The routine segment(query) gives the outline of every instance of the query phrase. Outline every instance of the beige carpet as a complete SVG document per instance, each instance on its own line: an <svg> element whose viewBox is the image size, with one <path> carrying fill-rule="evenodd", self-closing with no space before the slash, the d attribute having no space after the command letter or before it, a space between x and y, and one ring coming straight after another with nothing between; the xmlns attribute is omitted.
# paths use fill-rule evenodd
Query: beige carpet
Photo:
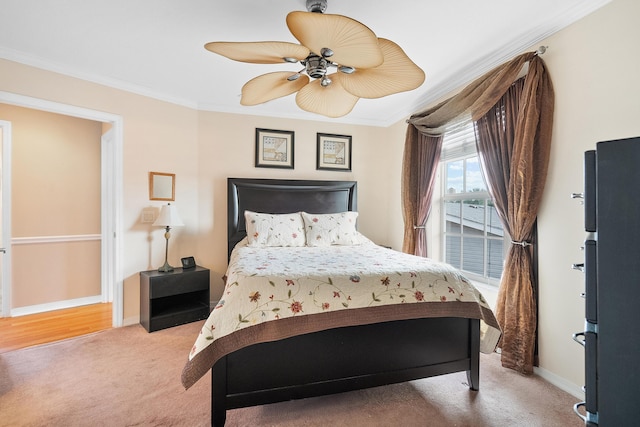
<svg viewBox="0 0 640 427"><path fill-rule="evenodd" d="M186 392L180 384L180 373L202 321L149 334L139 325L105 331L56 343L0 354L0 426L209 426L210 396L210 377L206 376ZM471 392L466 385L466 375L462 373L342 394L228 411L227 426L434 426L584 426L579 418L573 414L572 407L576 399L536 377L525 377L500 367L497 355L481 355L480 392Z"/></svg>

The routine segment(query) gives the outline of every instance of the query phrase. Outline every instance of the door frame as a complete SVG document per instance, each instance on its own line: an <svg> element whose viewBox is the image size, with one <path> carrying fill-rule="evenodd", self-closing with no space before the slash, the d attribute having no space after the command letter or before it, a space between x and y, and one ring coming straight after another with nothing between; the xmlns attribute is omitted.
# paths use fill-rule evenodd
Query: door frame
<svg viewBox="0 0 640 427"><path fill-rule="evenodd" d="M0 102L33 109L46 111L109 124L112 128L103 134L101 140L101 296L103 302L112 302L112 327L120 327L123 323L123 271L122 264L123 254L122 249L123 231L122 196L123 180L123 119L118 115L16 94L0 91ZM10 206L11 136L7 137L10 144L6 144L6 129L10 135L10 125L2 125L3 137L3 184L6 191L2 192L3 206ZM4 307L10 307L10 266L4 265L2 276L3 308L3 316L11 312ZM8 241L7 252L4 256L5 264L10 264L11 218L3 216L3 243ZM9 155L5 155L5 145L8 145Z"/></svg>
<svg viewBox="0 0 640 427"><path fill-rule="evenodd" d="M2 316L9 316L11 304L11 289L10 285L11 273L11 258L12 254L11 249L11 211L10 209L2 214L2 239L0 243L5 249L5 253L1 255L2 259L2 289L0 289L2 293ZM11 187L10 183L11 175L11 141L12 133L11 122L0 120L0 127L2 134L2 195L1 199L2 206L10 206L11 202Z"/></svg>

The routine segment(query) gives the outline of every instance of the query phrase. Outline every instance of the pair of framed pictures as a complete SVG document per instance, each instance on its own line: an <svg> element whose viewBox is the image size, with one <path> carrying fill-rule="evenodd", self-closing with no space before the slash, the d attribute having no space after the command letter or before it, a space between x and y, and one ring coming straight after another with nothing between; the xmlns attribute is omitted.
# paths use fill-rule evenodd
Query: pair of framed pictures
<svg viewBox="0 0 640 427"><path fill-rule="evenodd" d="M294 131L262 129L257 128L256 134L255 166L260 167L294 169ZM352 136L317 133L317 149L316 170L351 171Z"/></svg>

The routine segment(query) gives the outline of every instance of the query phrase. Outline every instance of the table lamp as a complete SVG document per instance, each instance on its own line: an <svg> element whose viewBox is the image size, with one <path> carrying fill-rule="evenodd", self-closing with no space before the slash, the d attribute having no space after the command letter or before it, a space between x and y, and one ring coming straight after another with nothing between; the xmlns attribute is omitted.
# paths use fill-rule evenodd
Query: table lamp
<svg viewBox="0 0 640 427"><path fill-rule="evenodd" d="M165 227L166 229L164 236L166 240L165 255L165 264L157 270L160 272L170 272L174 270L172 266L169 265L168 260L168 246L170 235L170 231L171 227L182 226L184 225L179 217L175 206L170 204L162 206L159 216L153 224L153 226L158 226Z"/></svg>

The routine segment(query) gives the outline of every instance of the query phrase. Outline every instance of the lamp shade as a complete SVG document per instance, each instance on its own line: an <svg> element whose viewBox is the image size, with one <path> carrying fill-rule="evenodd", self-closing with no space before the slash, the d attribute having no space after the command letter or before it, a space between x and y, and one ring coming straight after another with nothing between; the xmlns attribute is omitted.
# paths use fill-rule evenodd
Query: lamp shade
<svg viewBox="0 0 640 427"><path fill-rule="evenodd" d="M177 212L175 205L168 204L162 206L160 213L158 217L153 224L153 226L169 227L182 226L184 225Z"/></svg>

